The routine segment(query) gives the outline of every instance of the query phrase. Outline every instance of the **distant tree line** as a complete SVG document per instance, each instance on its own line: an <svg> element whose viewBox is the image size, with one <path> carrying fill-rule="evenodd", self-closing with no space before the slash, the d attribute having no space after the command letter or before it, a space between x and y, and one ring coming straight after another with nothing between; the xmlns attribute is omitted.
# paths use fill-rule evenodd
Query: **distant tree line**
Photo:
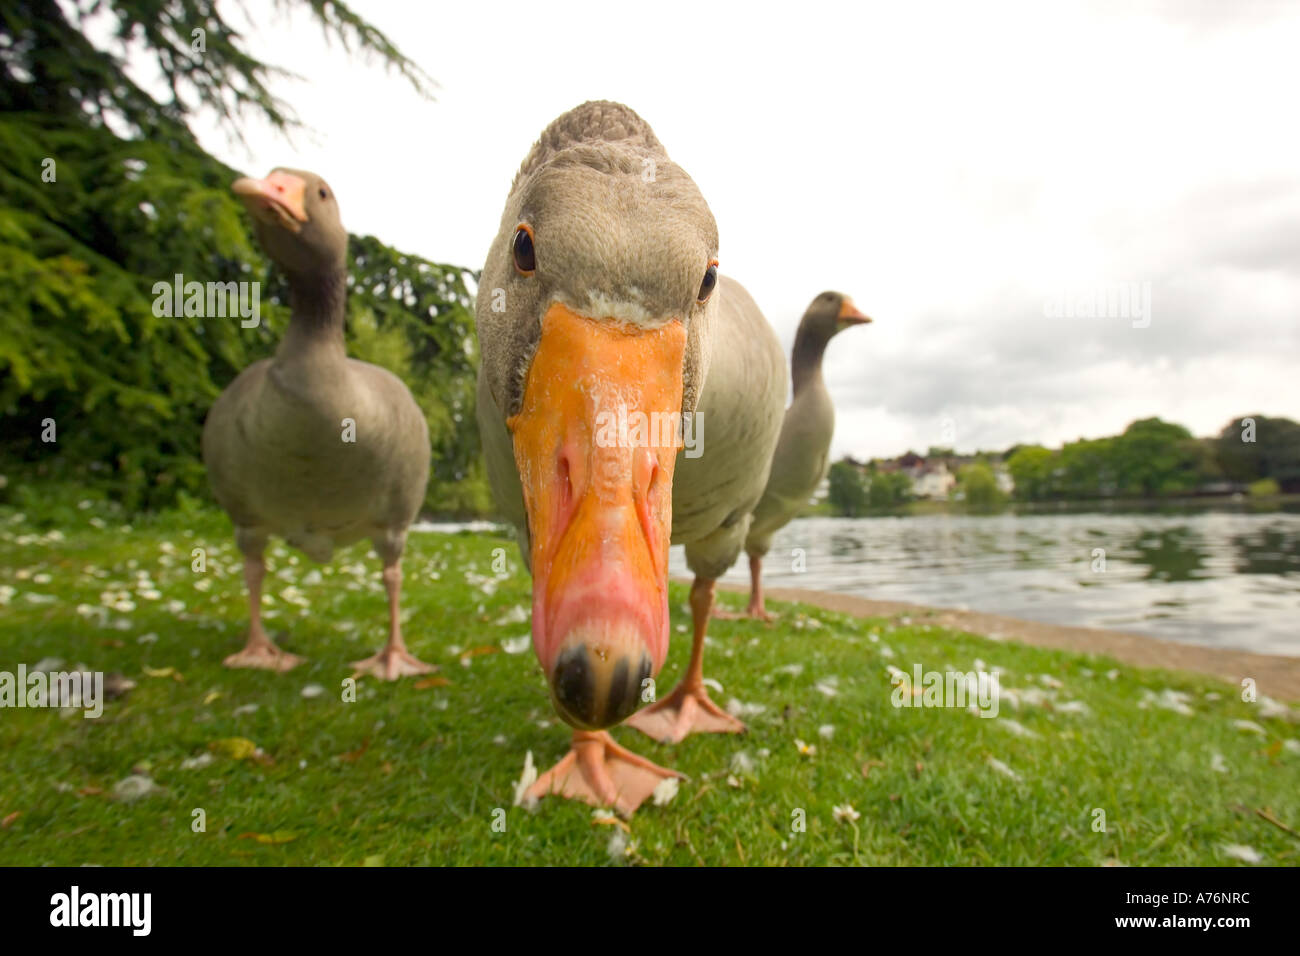
<svg viewBox="0 0 1300 956"><path fill-rule="evenodd" d="M1014 498L1023 501L1084 500L1123 497L1146 498L1245 491L1258 495L1300 492L1300 422L1254 414L1232 420L1213 438L1195 438L1185 427L1153 417L1133 422L1118 436L1067 443L1059 450L1037 445L1016 445L1002 454L982 452L957 472L956 496L974 510L996 507L1006 499L991 464L1000 459L1014 481ZM830 467L828 504L835 515L856 516L893 510L913 500L911 480L902 470L884 471L874 459L864 465L848 457ZM930 460L955 458L952 449L931 447L926 456ZM901 460L922 459L911 452Z"/></svg>
<svg viewBox="0 0 1300 956"><path fill-rule="evenodd" d="M1121 435L1098 439L1081 439L1054 450L1037 445L1021 446L1010 450L1005 461L1015 483L1015 498L1026 501L1069 500L1121 497L1160 497L1229 491L1244 486L1259 494L1300 491L1300 422L1254 414L1231 421L1213 438L1197 439L1185 427L1153 418L1132 422Z"/></svg>

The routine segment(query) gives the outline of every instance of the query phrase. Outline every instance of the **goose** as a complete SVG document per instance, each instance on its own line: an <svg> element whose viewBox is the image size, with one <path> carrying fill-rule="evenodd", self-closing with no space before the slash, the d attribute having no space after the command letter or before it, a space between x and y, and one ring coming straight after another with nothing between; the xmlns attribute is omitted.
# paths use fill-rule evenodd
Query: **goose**
<svg viewBox="0 0 1300 956"><path fill-rule="evenodd" d="M667 558L670 543L683 543L694 578L690 593L694 647L685 677L674 691L628 722L658 739L679 740L691 731L740 732L745 725L710 701L702 679L702 652L717 579L739 555L753 508L762 496L788 385L783 352L772 328L741 284L719 275L717 223L694 181L669 158L648 124L626 105L596 100L564 113L543 131L515 178L479 283L475 314L481 354L477 412L490 485L501 513L513 523L533 580L532 637L556 713L574 729L570 751L525 792L532 799L555 793L629 814L666 779L682 777L618 745L607 731L656 696L653 683L667 656L669 637Z"/></svg>
<svg viewBox="0 0 1300 956"><path fill-rule="evenodd" d="M797 329L791 359L793 399L785 413L766 488L752 516L744 547L749 559L752 591L746 613L755 619L770 620L774 617L765 610L762 583L762 560L770 549L773 535L801 512L827 474L834 427L834 407L822 373L823 352L833 337L848 328L873 321L858 310L848 296L827 290L816 297L804 313Z"/></svg>
<svg viewBox="0 0 1300 956"><path fill-rule="evenodd" d="M288 671L303 659L276 646L261 621L261 589L265 572L264 549L270 536L278 535L316 562L329 562L335 549L368 537L381 560L389 610L388 641L378 654L352 665L357 671L387 679L434 670L406 650L400 620L401 563L407 532L423 501L430 468L430 445L425 418L407 387L386 369L348 358L344 342L348 241L333 190L315 173L278 167L262 180L241 177L231 187L253 217L257 241L289 280L291 313L288 329L274 356L249 365L215 400L202 433L202 455L215 499L232 519L237 547L242 554L251 615L246 647L224 659L225 667Z"/></svg>

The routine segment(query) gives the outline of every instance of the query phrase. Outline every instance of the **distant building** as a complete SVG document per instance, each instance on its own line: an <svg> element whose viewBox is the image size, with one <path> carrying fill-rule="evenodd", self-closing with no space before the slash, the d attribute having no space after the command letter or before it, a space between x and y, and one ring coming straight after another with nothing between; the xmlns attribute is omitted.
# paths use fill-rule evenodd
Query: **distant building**
<svg viewBox="0 0 1300 956"><path fill-rule="evenodd" d="M904 469L912 481L913 493L917 498L947 499L956 484L956 478L948 469L945 463L941 462L936 465L922 465L915 469Z"/></svg>
<svg viewBox="0 0 1300 956"><path fill-rule="evenodd" d="M864 463L849 459L850 463L869 476L871 470L883 474L901 473L910 480L914 497L945 501L952 496L957 486L957 476L963 468L980 461L982 457L971 455L954 455L942 457L926 458L913 452L909 452L894 459L879 459ZM998 489L1004 494L1010 496L1014 490L1014 480L1002 461L994 459L988 462L994 474Z"/></svg>

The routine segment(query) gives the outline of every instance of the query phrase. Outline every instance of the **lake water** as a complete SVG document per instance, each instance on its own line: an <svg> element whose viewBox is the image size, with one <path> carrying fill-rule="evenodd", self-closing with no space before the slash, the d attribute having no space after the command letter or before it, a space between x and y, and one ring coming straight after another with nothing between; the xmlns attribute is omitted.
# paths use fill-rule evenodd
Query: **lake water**
<svg viewBox="0 0 1300 956"><path fill-rule="evenodd" d="M1176 511L1117 511L1078 513L1004 513L986 516L940 515L851 519L799 518L778 533L765 564L765 585L847 592L867 598L980 611L1051 623L1126 630L1178 641L1300 657L1300 514L1293 510L1252 513L1242 507L1224 506ZM748 565L743 555L724 580L748 583ZM669 558L672 574L687 575L683 548L676 547ZM793 549L804 549L806 572L794 572ZM1094 549L1104 549L1104 570L1094 570Z"/></svg>

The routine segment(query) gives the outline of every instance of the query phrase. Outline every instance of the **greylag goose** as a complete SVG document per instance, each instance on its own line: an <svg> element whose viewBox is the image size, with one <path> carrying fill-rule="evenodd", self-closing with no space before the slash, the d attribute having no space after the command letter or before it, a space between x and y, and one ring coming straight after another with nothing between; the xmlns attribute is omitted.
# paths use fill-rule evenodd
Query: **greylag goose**
<svg viewBox="0 0 1300 956"><path fill-rule="evenodd" d="M634 725L662 739L679 739L692 730L739 732L744 725L710 701L702 681L702 650L716 579L740 554L752 509L761 496L780 425L787 380L781 347L769 324L740 284L718 276L716 223L694 181L670 159L647 123L619 103L589 102L561 116L540 135L515 179L479 285L476 316L482 359L478 383L478 416L493 497L515 527L533 578L532 640L558 714L574 728L572 750L527 791L536 798L552 792L630 813L666 778L679 776L619 746L606 731L654 696L652 680L665 662L669 639L667 560L670 541L683 543L695 579L689 595L695 635L691 662L681 686L636 718Z"/></svg>
<svg viewBox="0 0 1300 956"><path fill-rule="evenodd" d="M215 498L232 519L249 597L250 623L246 647L224 659L225 666L288 670L302 659L279 648L266 633L261 620L261 588L265 572L264 549L270 535L280 536L317 563L329 561L335 548L369 537L382 562L389 607L388 643L379 653L352 666L385 679L434 670L406 650L400 622L401 559L409 526L422 504L430 467L430 445L425 418L407 387L388 370L347 357L344 342L348 239L333 191L318 175L279 167L263 180L241 178L231 187L253 215L258 242L289 280L291 313L289 327L274 356L249 365L218 397L205 423L201 449Z"/></svg>
<svg viewBox="0 0 1300 956"><path fill-rule="evenodd" d="M844 329L873 321L858 310L846 295L830 291L819 294L804 313L795 336L791 362L794 399L785 413L766 488L753 516L745 543L751 574L751 593L747 615L768 621L772 616L765 611L762 584L762 560L770 548L773 535L803 510L828 471L830 447L834 430L834 407L822 373L822 361L828 341Z"/></svg>

